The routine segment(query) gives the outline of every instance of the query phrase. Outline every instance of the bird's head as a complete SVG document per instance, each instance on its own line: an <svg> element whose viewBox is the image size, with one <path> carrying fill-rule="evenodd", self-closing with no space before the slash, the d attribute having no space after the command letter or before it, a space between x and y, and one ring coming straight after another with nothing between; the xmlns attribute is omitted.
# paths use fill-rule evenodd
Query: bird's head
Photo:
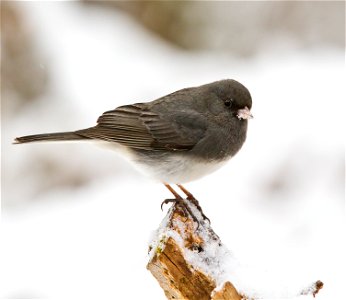
<svg viewBox="0 0 346 300"><path fill-rule="evenodd" d="M250 111L252 106L252 99L250 94L247 88L240 83L234 80L228 79L212 83L210 86L217 95L220 100L223 101L223 105L236 117L241 120L247 120L253 118L253 117Z"/></svg>

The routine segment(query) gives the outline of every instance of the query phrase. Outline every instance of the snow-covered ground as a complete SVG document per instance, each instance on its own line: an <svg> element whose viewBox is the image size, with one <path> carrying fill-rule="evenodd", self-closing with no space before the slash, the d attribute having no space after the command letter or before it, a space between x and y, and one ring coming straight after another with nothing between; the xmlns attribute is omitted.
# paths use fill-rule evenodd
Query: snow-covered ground
<svg viewBox="0 0 346 300"><path fill-rule="evenodd" d="M198 198L214 229L240 263L248 266L237 280L267 299L292 295L292 290L319 279L326 285L317 297L322 300L342 299L346 275L345 256L344 159L344 123L345 79L344 52L329 48L309 49L281 48L277 45L263 49L255 58L239 60L224 54L209 52L187 52L173 48L150 34L120 13L77 8L74 4L65 5L51 3L23 5L23 13L35 28L43 60L49 62L52 78L50 90L35 106L22 110L17 117L2 123L2 194L0 292L1 298L36 298L83 299L87 298L148 299L164 299L163 292L146 268L148 240L166 213L160 211L160 202L171 195L163 186L138 174L115 153L85 144L42 144L15 146L11 144L14 137L32 133L78 129L93 125L102 112L127 103L148 101L181 88L202 84L225 78L237 79L250 89L253 99L253 119L250 123L247 142L234 159L221 170L185 186ZM40 178L34 171L40 169L35 160L39 155L58 161L68 176L70 172L83 173L89 183L73 188L58 188L39 190L40 185L49 186L49 178ZM251 273L252 269L264 271Z"/></svg>

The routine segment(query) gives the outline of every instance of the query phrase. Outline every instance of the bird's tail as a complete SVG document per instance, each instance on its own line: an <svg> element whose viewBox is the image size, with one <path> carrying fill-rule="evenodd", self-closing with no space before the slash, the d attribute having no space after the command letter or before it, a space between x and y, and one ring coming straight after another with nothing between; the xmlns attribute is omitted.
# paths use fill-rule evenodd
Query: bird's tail
<svg viewBox="0 0 346 300"><path fill-rule="evenodd" d="M40 134L24 136L15 138L14 143L15 144L29 143L33 142L50 141L68 141L79 140L88 139L88 138L77 134L74 132L58 132L56 133L52 133Z"/></svg>

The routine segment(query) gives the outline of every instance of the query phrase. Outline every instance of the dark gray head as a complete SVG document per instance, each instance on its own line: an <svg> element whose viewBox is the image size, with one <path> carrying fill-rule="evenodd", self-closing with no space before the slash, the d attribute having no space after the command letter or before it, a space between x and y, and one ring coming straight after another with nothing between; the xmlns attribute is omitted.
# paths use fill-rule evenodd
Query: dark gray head
<svg viewBox="0 0 346 300"><path fill-rule="evenodd" d="M241 109L246 107L250 110L252 106L252 99L250 94L247 88L240 83L234 80L230 79L226 79L209 84L209 88L223 100L226 106L232 107L236 109Z"/></svg>
<svg viewBox="0 0 346 300"><path fill-rule="evenodd" d="M222 105L228 109L232 114L240 119L247 119L252 118L250 111L252 104L252 99L250 94L247 88L240 83L234 80L230 79L218 81L206 85L205 87L207 88L209 93L215 94L217 99L222 101ZM215 110L217 105L221 110L220 104L212 103Z"/></svg>

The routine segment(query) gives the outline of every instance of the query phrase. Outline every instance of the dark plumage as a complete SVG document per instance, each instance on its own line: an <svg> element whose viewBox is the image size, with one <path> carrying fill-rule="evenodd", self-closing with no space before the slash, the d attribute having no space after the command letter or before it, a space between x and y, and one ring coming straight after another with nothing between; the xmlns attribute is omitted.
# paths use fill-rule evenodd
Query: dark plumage
<svg viewBox="0 0 346 300"><path fill-rule="evenodd" d="M116 150L121 151L138 167L148 174L164 183L167 188L174 194L176 201L183 205L182 199L167 183L175 183L200 210L204 218L206 218L199 206L197 201L180 183L190 181L208 174L219 168L226 161L235 155L242 146L246 138L247 120L252 117L250 110L252 106L252 100L249 92L243 85L234 80L223 80L196 87L183 89L150 102L122 106L104 113L99 118L96 126L76 131L32 135L15 138L15 144L43 141L95 140L108 142L109 145L113 145ZM184 208L193 215L188 206Z"/></svg>
<svg viewBox="0 0 346 300"><path fill-rule="evenodd" d="M53 133L33 135L16 138L14 143L24 143L40 141L52 141L92 139L118 143L138 152L174 152L179 151L190 152L199 157L220 160L230 155L232 156L239 150L245 140L248 120L237 117L238 110L247 107L250 111L252 104L251 97L247 89L237 81L231 80L223 80L196 87L183 89L153 101L122 106L104 113L98 118L97 125L90 128L69 132Z"/></svg>

